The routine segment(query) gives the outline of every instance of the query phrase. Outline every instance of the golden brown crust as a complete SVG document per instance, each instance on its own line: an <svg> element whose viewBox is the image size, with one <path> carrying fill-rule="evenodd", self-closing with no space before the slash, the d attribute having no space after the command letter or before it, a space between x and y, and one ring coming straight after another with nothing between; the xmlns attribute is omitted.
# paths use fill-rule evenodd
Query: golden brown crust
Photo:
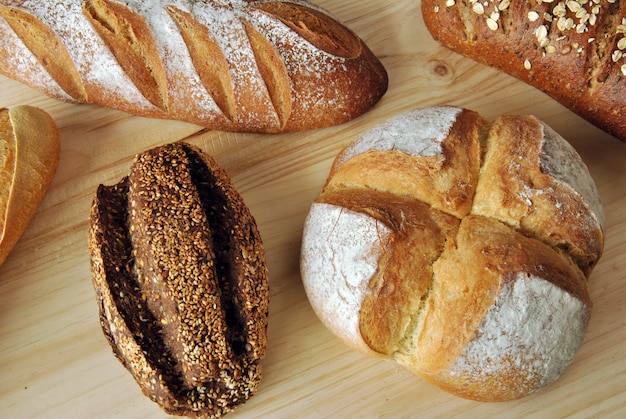
<svg viewBox="0 0 626 419"><path fill-rule="evenodd" d="M34 215L54 176L58 165L60 149L60 142L57 128L51 117L42 110L28 106L19 106L9 109L0 109L0 178L1 182L0 195L0 264L4 262Z"/></svg>
<svg viewBox="0 0 626 419"><path fill-rule="evenodd" d="M197 149L186 144L172 144L147 151L137 156L129 177L112 187L100 186L92 208L89 246L92 258L93 283L98 297L102 327L116 355L135 378L143 392L169 413L202 417L217 417L233 409L255 393L261 378L260 362L265 353L269 293L263 247L254 219L224 172L214 160Z"/></svg>
<svg viewBox="0 0 626 419"><path fill-rule="evenodd" d="M366 133L338 154L322 193L314 203L305 224L301 260L303 281L307 295L320 319L349 346L368 355L392 359L449 392L474 400L499 401L523 397L552 383L572 361L584 338L592 305L587 289L587 279L603 251L604 220L598 192L586 167L569 143L533 116L505 115L488 124L478 114L454 107L434 107L403 113ZM458 187L464 180L469 184L463 189Z"/></svg>
<svg viewBox="0 0 626 419"><path fill-rule="evenodd" d="M456 236L448 241L446 249L433 265L434 276L432 290L425 305L421 329L417 341L418 350L421 355L417 362L410 364L411 368L433 380L439 375L443 376L473 338L488 309L492 307L502 288L509 282L514 280L514 273L519 272L544 278L591 307L591 301L587 291L585 278L567 256L545 244L527 237L490 218L471 215L462 220ZM517 387L515 382L510 382L512 390ZM508 379L513 380L519 378L513 375Z"/></svg>
<svg viewBox="0 0 626 419"><path fill-rule="evenodd" d="M437 41L454 51L505 72L543 91L584 118L621 140L626 142L626 123L622 116L626 110L626 57L624 53L624 24L626 16L626 3L602 0L598 2L582 2L490 1L479 3L457 1L448 6L445 0L423 0L422 5L422 14L427 27Z"/></svg>
<svg viewBox="0 0 626 419"><path fill-rule="evenodd" d="M437 145L438 153L424 152L430 145L420 145L409 153L402 149L401 143L394 145L392 151L376 144L377 138L384 135L377 132L367 135L342 151L337 157L328 177L324 190L328 192L348 188L356 188L373 189L425 202L442 211L461 218L470 212L480 165L480 139L486 123L475 111L463 110L456 117L455 122L445 134L445 138ZM359 153L359 148L370 147L366 152ZM390 173L389 168L394 168Z"/></svg>
<svg viewBox="0 0 626 419"><path fill-rule="evenodd" d="M604 232L601 223L589 206L590 202L581 194L572 192L571 186L554 176L555 164L566 167L581 159L566 148L547 161L545 146L550 141L536 141L536 139L552 135L548 128L533 116L507 115L499 118L493 123L488 140L489 155L481 171L481 180L474 200L473 213L488 216L503 221L527 235L535 237L557 248L561 248L568 252L586 276L590 274L603 252ZM578 175L570 173L572 178ZM596 190L591 195L597 196Z"/></svg>
<svg viewBox="0 0 626 419"><path fill-rule="evenodd" d="M280 2L234 0L225 2L216 0L187 2L176 1L126 2L115 0L59 0L26 3L7 0L0 7L0 72L60 99L84 103L93 103L143 116L182 120L213 129L271 133L318 128L344 123L364 113L377 103L387 90L387 74L382 64L358 37L320 8L299 0Z"/></svg>
<svg viewBox="0 0 626 419"><path fill-rule="evenodd" d="M378 262L378 269L368 285L372 292L362 302L360 312L360 330L367 345L378 353L389 356L398 350L411 322L411 318L406 313L418 312L430 290L432 279L432 270L423 268L431 265L441 255L447 236L454 235L459 223L456 218L440 212L421 202L382 192L353 190L345 190L337 193L325 193L317 201L339 206L354 211L365 213L388 226L394 233L394 239L384 255Z"/></svg>

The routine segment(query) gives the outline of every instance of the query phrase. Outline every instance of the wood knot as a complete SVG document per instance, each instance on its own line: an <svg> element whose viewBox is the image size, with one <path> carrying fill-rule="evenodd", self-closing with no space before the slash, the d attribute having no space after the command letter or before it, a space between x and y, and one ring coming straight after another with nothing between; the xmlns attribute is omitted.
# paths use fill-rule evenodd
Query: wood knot
<svg viewBox="0 0 626 419"><path fill-rule="evenodd" d="M452 80L454 76L454 72L452 68L448 64L443 61L439 60L432 60L427 63L428 74L429 73L433 79L444 81L448 82Z"/></svg>
<svg viewBox="0 0 626 419"><path fill-rule="evenodd" d="M444 77L449 74L449 70L448 66L443 63L439 62L436 62L432 69L433 73L437 75L437 76Z"/></svg>

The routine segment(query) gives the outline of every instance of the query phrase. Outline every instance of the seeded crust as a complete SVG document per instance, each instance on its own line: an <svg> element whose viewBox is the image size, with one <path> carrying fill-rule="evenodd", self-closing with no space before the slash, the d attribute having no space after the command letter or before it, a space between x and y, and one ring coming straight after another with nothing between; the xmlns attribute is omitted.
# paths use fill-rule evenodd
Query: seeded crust
<svg viewBox="0 0 626 419"><path fill-rule="evenodd" d="M319 128L343 123L364 113L377 103L387 90L387 74L383 66L361 39L323 10L305 1L183 0L122 1L114 0L64 0L32 1L2 0L0 4L0 72L61 100L96 104L143 116L188 121L211 129L271 133Z"/></svg>
<svg viewBox="0 0 626 419"><path fill-rule="evenodd" d="M243 403L255 393L261 380L261 361L265 353L269 292L263 247L254 219L225 173L210 156L187 144L173 144L150 150L137 156L129 176L116 185L99 187L92 207L89 248L91 254L93 283L100 309L101 326L116 356L134 377L144 393L170 414L198 417L219 417Z"/></svg>
<svg viewBox="0 0 626 419"><path fill-rule="evenodd" d="M539 89L590 122L621 140L626 142L626 122L623 117L626 111L626 3L612 0L524 1L494 0L482 1L422 0L422 13L426 26L434 38L444 46L456 52L507 73Z"/></svg>

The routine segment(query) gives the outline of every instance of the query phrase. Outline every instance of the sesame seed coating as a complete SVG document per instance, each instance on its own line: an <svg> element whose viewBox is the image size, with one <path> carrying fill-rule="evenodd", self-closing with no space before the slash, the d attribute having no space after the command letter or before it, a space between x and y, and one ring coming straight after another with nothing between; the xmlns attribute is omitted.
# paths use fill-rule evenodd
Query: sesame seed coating
<svg viewBox="0 0 626 419"><path fill-rule="evenodd" d="M102 328L117 357L132 374L144 393L169 413L198 417L219 417L244 402L255 393L261 378L260 362L265 352L269 294L264 253L260 236L253 218L226 174L214 160L197 149L185 144L170 144L138 155L129 176L115 186L99 186L92 208L89 246L92 258L92 277L99 303Z"/></svg>

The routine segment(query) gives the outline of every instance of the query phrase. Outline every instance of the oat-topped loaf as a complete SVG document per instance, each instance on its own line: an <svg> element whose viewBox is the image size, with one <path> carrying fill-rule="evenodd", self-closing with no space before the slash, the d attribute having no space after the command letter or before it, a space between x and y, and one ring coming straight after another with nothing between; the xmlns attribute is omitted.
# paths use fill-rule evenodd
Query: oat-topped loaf
<svg viewBox="0 0 626 419"><path fill-rule="evenodd" d="M115 354L136 380L143 392L170 414L204 417L216 417L228 412L251 397L257 389L261 378L260 362L265 353L269 293L263 246L254 219L225 173L210 156L187 144L172 144L147 151L137 156L129 176L115 186L99 186L92 208L89 246L91 254L93 282L100 308L101 326Z"/></svg>
<svg viewBox="0 0 626 419"><path fill-rule="evenodd" d="M185 0L0 0L0 72L60 99L83 103L93 103L144 116L183 120L214 129L235 131L276 132L317 128L343 123L367 111L380 99L387 89L387 75L382 65L361 39L323 10L305 1Z"/></svg>
<svg viewBox="0 0 626 419"><path fill-rule="evenodd" d="M422 0L422 14L427 27L435 39L444 46L473 59L503 71L541 90L595 125L622 140L626 141L626 66L626 3L612 0L557 0L553 1L541 0L512 1L508 0L465 1L442 0Z"/></svg>

